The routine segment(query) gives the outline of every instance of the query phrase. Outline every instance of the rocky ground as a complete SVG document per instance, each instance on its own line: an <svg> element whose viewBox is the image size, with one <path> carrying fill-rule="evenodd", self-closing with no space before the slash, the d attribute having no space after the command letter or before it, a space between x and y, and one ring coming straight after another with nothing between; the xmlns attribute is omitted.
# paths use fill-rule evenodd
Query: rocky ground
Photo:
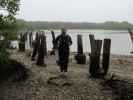
<svg viewBox="0 0 133 100"><path fill-rule="evenodd" d="M80 65L76 64L74 58L73 60L73 55L71 55L70 60L68 78L63 80L59 79L55 79L58 84L59 82L59 85L55 84L50 84L48 80L52 77L57 77L59 74L59 68L56 64L54 56L48 56L47 61L47 67L43 66L36 66L35 62L31 61L31 59L29 55L29 53L22 53L15 50L14 51L10 51L11 53L11 58L18 61L19 62L23 63L29 70L28 74L29 74L27 81L13 82L10 80L0 83L0 100L121 100L118 93L115 93L110 85L108 85L108 82L114 84L112 80L110 79L109 81L105 81L105 79L96 79L90 78L88 73L89 67L89 60L88 60L86 65ZM117 76L122 77L123 80L128 79L129 79L132 86L133 72L133 56L125 56L111 55L111 61L109 73L112 73ZM68 84L62 85L61 83L65 82L70 84ZM129 97L128 100L133 100L132 97ZM133 87L129 87L132 88L133 88Z"/></svg>

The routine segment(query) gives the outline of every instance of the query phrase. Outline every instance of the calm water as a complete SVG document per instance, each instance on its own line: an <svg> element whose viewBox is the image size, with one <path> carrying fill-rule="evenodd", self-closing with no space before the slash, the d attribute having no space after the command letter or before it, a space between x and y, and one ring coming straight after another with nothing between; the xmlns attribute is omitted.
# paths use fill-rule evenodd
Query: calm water
<svg viewBox="0 0 133 100"><path fill-rule="evenodd" d="M72 37L73 45L71 47L71 51L77 51L77 35L79 34L83 35L83 46L84 52L90 52L90 45L89 34L94 34L96 39L101 39L103 40L105 38L111 38L112 42L111 47L111 53L114 54L120 54L129 55L132 50L133 46L132 42L131 41L130 37L127 31L121 31L105 30L68 30L68 34ZM51 44L52 39L51 35L49 31L46 31L46 33L48 45L47 44L48 50L51 50L52 46L52 42ZM55 30L56 36L61 32L56 30Z"/></svg>
<svg viewBox="0 0 133 100"><path fill-rule="evenodd" d="M111 47L111 52L112 54L116 54L129 55L130 53L133 49L133 45L131 41L130 37L127 31L123 31L109 30L68 30L67 34L68 33L72 38L73 44L71 47L71 51L77 51L77 35L80 34L83 36L83 46L84 52L90 52L90 45L89 34L94 34L96 39L101 39L103 40L105 38L111 38L112 42ZM51 34L49 30L45 30L47 39L47 46L48 50L51 50L52 48L52 38ZM54 30L56 36L60 34L60 31L58 30ZM28 44L27 47L28 49Z"/></svg>

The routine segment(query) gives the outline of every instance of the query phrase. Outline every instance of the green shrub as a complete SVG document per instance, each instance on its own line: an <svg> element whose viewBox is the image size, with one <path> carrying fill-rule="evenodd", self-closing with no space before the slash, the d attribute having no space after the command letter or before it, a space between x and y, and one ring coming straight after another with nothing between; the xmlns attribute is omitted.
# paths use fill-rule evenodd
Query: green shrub
<svg viewBox="0 0 133 100"><path fill-rule="evenodd" d="M0 65L1 67L5 65L3 64L7 64L7 62L8 64L9 54L6 49L6 42L4 41L0 41Z"/></svg>

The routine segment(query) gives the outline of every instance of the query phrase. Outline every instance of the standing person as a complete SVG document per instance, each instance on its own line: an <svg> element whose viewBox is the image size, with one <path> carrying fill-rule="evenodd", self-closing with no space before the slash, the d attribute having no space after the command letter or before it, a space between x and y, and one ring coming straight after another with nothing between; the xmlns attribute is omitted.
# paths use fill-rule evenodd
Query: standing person
<svg viewBox="0 0 133 100"><path fill-rule="evenodd" d="M69 56L70 48L69 48L72 44L72 40L70 36L67 34L65 29L61 29L61 34L58 36L57 37L55 40L54 46L55 45L54 47L57 47L58 51L59 58L57 62L60 67L61 75L63 75L63 76L67 74L68 68Z"/></svg>

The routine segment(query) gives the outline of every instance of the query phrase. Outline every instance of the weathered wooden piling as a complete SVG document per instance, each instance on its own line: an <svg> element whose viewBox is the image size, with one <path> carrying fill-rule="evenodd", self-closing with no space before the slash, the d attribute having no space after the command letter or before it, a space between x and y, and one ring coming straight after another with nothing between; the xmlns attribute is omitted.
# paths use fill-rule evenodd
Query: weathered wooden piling
<svg viewBox="0 0 133 100"><path fill-rule="evenodd" d="M47 53L47 44L45 32L44 34L43 32L44 36L44 52L45 58L48 54Z"/></svg>
<svg viewBox="0 0 133 100"><path fill-rule="evenodd" d="M55 53L54 49L56 49L57 48L55 44L55 35L54 31L51 31L52 38L52 42L53 46L52 51L51 50L50 55L55 55Z"/></svg>
<svg viewBox="0 0 133 100"><path fill-rule="evenodd" d="M82 35L78 35L77 37L78 41L77 40L78 48L78 54L83 54L83 46L82 39Z"/></svg>
<svg viewBox="0 0 133 100"><path fill-rule="evenodd" d="M38 51L37 63L36 64L41 66L44 65L46 66L46 62L43 62L46 60L44 58L47 54L46 41L46 36L43 34L39 35L41 36L40 41L40 43Z"/></svg>
<svg viewBox="0 0 133 100"><path fill-rule="evenodd" d="M33 33L31 31L29 34L29 39L30 49L32 47L33 35Z"/></svg>
<svg viewBox="0 0 133 100"><path fill-rule="evenodd" d="M33 45L33 51L31 60L35 60L35 58L37 54L40 43L40 37L39 33L36 33L36 37L34 42Z"/></svg>
<svg viewBox="0 0 133 100"><path fill-rule="evenodd" d="M95 38L93 34L91 34L89 35L90 41L91 52L93 49L93 47Z"/></svg>
<svg viewBox="0 0 133 100"><path fill-rule="evenodd" d="M75 58L78 64L85 64L86 62L86 57L84 53L83 55L83 46L82 39L82 35L78 35L77 38L77 46L78 44L77 51L77 56L76 54Z"/></svg>
<svg viewBox="0 0 133 100"><path fill-rule="evenodd" d="M102 40L94 40L92 44L92 48L93 46L90 56L90 66L89 71L92 77L99 77L100 73L100 57L102 44Z"/></svg>
<svg viewBox="0 0 133 100"><path fill-rule="evenodd" d="M111 39L104 39L103 50L103 56L102 63L102 67L104 71L104 75L106 75L108 71L109 67L110 59L110 53L111 43Z"/></svg>
<svg viewBox="0 0 133 100"><path fill-rule="evenodd" d="M26 34L22 34L21 32L20 36L19 47L19 51L24 52L25 50L25 44L26 38Z"/></svg>
<svg viewBox="0 0 133 100"><path fill-rule="evenodd" d="M54 47L55 38L55 34L54 31L51 31L52 37L52 41Z"/></svg>

